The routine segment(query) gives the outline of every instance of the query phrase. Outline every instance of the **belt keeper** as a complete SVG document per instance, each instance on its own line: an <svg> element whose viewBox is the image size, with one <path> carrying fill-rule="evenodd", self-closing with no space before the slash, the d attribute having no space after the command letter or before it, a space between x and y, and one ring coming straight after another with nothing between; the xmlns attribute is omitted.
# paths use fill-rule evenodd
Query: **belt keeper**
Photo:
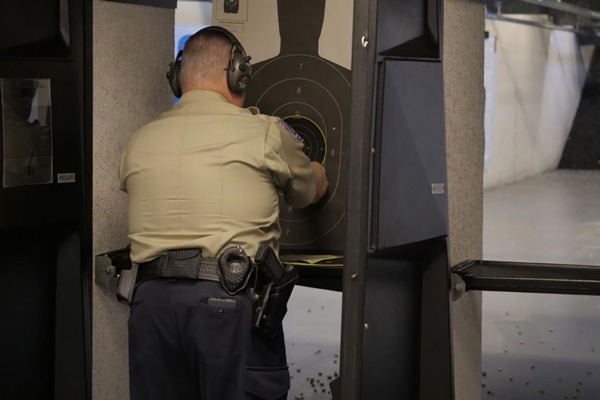
<svg viewBox="0 0 600 400"><path fill-rule="evenodd" d="M158 258L157 276L164 276L166 271L166 268L168 264L169 256L168 251L166 254Z"/></svg>

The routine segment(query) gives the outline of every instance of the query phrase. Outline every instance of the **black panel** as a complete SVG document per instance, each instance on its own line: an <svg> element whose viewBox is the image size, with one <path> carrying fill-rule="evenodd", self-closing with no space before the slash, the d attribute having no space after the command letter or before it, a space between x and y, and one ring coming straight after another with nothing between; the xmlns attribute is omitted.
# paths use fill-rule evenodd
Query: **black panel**
<svg viewBox="0 0 600 400"><path fill-rule="evenodd" d="M297 267L300 276L298 281L298 285L323 289L337 291L342 291L342 286L343 268L337 267L318 267L313 266L309 267Z"/></svg>
<svg viewBox="0 0 600 400"><path fill-rule="evenodd" d="M87 378L86 362L90 362L91 358L87 357L85 350L86 338L84 315L85 300L83 281L83 275L86 270L81 268L81 238L78 232L78 226L66 226L60 242L57 247L56 268L56 317L55 321L56 335L55 345L56 351L55 364L57 368L55 372L55 399L85 398Z"/></svg>
<svg viewBox="0 0 600 400"><path fill-rule="evenodd" d="M126 3L138 5L158 7L175 9L177 6L177 0L106 0L110 1L122 3Z"/></svg>
<svg viewBox="0 0 600 400"><path fill-rule="evenodd" d="M598 134L600 130L600 90L600 52L597 47L594 51L594 55L588 73L587 78L582 91L581 98L559 165L559 169L576 169L595 170L600 169L600 138Z"/></svg>
<svg viewBox="0 0 600 400"><path fill-rule="evenodd" d="M57 240L55 232L34 231L0 232L0 292L3 300L0 304L0 317L2 321L0 332L0 343L2 343L2 355L0 359L0 397L4 399L50 399L54 390L55 317L56 279L56 252Z"/></svg>
<svg viewBox="0 0 600 400"><path fill-rule="evenodd" d="M418 348L420 329L419 323L420 297L420 273L418 263L410 259L370 259L367 264L367 281L364 320L368 327L364 334L363 351L363 386L361 399L418 399L418 373L419 357Z"/></svg>
<svg viewBox="0 0 600 400"><path fill-rule="evenodd" d="M353 13L352 94L349 134L348 157L352 161L348 163L347 225L346 240L344 251L342 327L340 370L341 379L339 396L334 399L356 400L361 398L362 372L371 366L363 362L363 341L367 259L370 176L371 137L373 118L374 73L376 62L375 46L362 46L366 41L362 38L376 38L376 2L367 0L355 0Z"/></svg>
<svg viewBox="0 0 600 400"><path fill-rule="evenodd" d="M36 0L20 1L0 0L0 57L63 57L69 55L70 39L70 30L68 6L68 0Z"/></svg>
<svg viewBox="0 0 600 400"><path fill-rule="evenodd" d="M48 58L40 58L35 48L30 48L28 52L23 48L15 55L0 54L0 78L8 81L38 79L48 80L50 88L50 112L52 145L52 175L49 183L0 188L0 229L15 228L26 226L38 226L68 220L80 220L82 216L83 184L82 155L83 125L83 88L84 64L83 60L84 26L83 0L58 0L48 1L32 0L13 10L10 6L3 17L12 20L11 25L22 26L35 33L35 27L30 15L39 15L41 19L49 6L54 11L45 17L52 20L58 15L59 21L46 24L48 29L58 29L70 45L68 56L62 57L56 53ZM4 154L4 142L7 137L5 124L0 124L0 155ZM0 176L4 176L7 171L3 162L0 166ZM0 111L1 115L10 111L2 107ZM72 179L65 180L63 174L68 174ZM31 13L23 12L30 9Z"/></svg>
<svg viewBox="0 0 600 400"><path fill-rule="evenodd" d="M84 398L86 389L85 340L83 317L83 294L81 286L81 274L80 239L77 233L78 225L58 224L31 229L14 229L0 232L0 250L4 256L0 260L0 291L5 300L0 305L0 317L4 321L0 336L3 351L0 360L0 394L2 398L27 400L48 399Z"/></svg>
<svg viewBox="0 0 600 400"><path fill-rule="evenodd" d="M393 57L431 59L437 59L441 58L440 33L440 8L439 1L433 0L416 1L412 0L379 0L378 5L377 46L378 54L388 57Z"/></svg>
<svg viewBox="0 0 600 400"><path fill-rule="evenodd" d="M441 63L433 62L386 60L381 65L379 79L381 83L375 144L372 243L372 248L383 249L447 235L447 205L443 69Z"/></svg>
<svg viewBox="0 0 600 400"><path fill-rule="evenodd" d="M444 238L425 242L417 246L420 257L420 265L422 273L421 286L422 290L421 309L420 364L420 400L427 400L447 399L451 400L455 399L454 385L452 334L451 272L448 255L448 240Z"/></svg>
<svg viewBox="0 0 600 400"><path fill-rule="evenodd" d="M80 88L76 78L77 74L76 65L69 61L46 61L23 59L0 60L0 79L35 78L50 79L52 108L53 177L51 183L1 188L0 205L0 229L15 227L39 225L61 221L80 219L82 210L82 179L81 136L82 138L79 93ZM59 183L59 174L74 174L75 182ZM0 139L0 149L4 150L4 142ZM0 165L0 177L4 172L4 167ZM0 133L4 135L3 129L0 125Z"/></svg>
<svg viewBox="0 0 600 400"><path fill-rule="evenodd" d="M376 36L363 26L355 31L355 42L368 37L375 38L376 55L355 48L354 63L360 65L366 60L373 61L373 68L354 69L354 78L362 72L368 73L373 85L365 84L367 95L373 92L372 103L361 96L353 97L353 110L358 113L361 107L374 113L371 126L354 127L350 150L355 157L355 151L371 151L371 181L369 187L369 219L365 225L364 215L348 214L348 225L357 230L369 228L368 240L349 230L344 277L343 355L354 356L352 346L362 346L362 357L357 368L352 368L343 360L342 393L343 399L418 399L423 400L454 399L451 322L450 273L447 246L448 226L444 97L441 32L442 1L380 0L355 8L355 21L362 21L356 14L377 9ZM349 189L355 196L349 200L349 211L352 200L361 203L351 209L364 210L364 193L351 182L364 176L365 165L361 171L351 170ZM361 295L360 278L364 279L364 313L346 294L351 291L353 296ZM345 385L357 386L344 372L356 379L356 369L360 369L360 396L343 389ZM360 129L372 134L370 146L366 145ZM368 245L370 252L363 260L363 253L352 249ZM349 254L357 254L361 259L353 260ZM354 108L357 100L364 102Z"/></svg>
<svg viewBox="0 0 600 400"><path fill-rule="evenodd" d="M26 34L1 40L0 73L4 95L16 88L20 95L10 94L6 99L20 99L16 103L0 108L3 122L0 126L0 177L5 178L0 185L0 246L3 256L0 260L0 279L4 301L0 307L0 317L4 322L0 337L3 344L1 361L0 398L37 399L91 399L90 329L89 278L91 267L91 174L91 147L83 147L84 138L91 139L91 49L84 46L91 46L91 3L80 0L60 0L52 1L32 0L20 3L3 1L0 20L11 20L0 29L23 29ZM35 179L40 164L36 164L39 148L32 145L32 164L26 163L26 175L20 171L14 157L7 163L6 147L19 143L17 126L29 128L38 123L46 129L44 121L51 122L52 173L44 180ZM19 120L14 113L30 93L25 82L44 83L30 88L50 87L50 106L45 118L30 105L31 114ZM44 142L43 153L46 157L48 135L39 135ZM55 46L43 39L57 35ZM84 153L88 160L88 169L83 168ZM5 124L6 116L11 113L11 125Z"/></svg>
<svg viewBox="0 0 600 400"><path fill-rule="evenodd" d="M363 380L362 399L412 399L433 400L454 398L453 387L450 288L450 270L448 263L446 239L437 239L404 247L384 255L370 257L367 262L367 280L365 306L365 330L363 348Z"/></svg>

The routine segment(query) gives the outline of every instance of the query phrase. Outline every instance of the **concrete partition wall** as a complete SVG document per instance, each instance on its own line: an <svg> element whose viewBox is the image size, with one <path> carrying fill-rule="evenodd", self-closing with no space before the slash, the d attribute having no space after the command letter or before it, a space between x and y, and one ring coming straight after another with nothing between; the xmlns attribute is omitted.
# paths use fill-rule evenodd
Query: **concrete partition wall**
<svg viewBox="0 0 600 400"><path fill-rule="evenodd" d="M483 181L483 137L484 93L483 80L484 6L464 0L446 0L444 4L444 62L448 192L450 250L450 262L452 266L467 259L480 259L482 255ZM453 304L454 365L456 400L481 400L481 292L467 294Z"/></svg>
<svg viewBox="0 0 600 400"><path fill-rule="evenodd" d="M120 156L129 137L136 129L154 118L169 107L172 97L164 75L173 56L173 38L174 10L94 0L93 5L93 182L93 252L97 254L127 246L127 222L126 195L119 190L118 171ZM99 285L93 284L93 349L92 394L94 400L122 400L129 399L127 341L127 321L129 308L117 302L114 292L106 292Z"/></svg>

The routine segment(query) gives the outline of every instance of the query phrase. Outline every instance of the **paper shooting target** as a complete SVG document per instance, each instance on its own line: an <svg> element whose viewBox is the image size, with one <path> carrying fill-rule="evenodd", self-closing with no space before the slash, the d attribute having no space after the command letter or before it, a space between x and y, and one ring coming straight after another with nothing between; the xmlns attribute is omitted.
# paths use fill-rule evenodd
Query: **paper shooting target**
<svg viewBox="0 0 600 400"><path fill-rule="evenodd" d="M263 113L280 117L302 137L304 144L304 151L312 161L318 161L325 167L330 184L328 192L320 202L304 209L292 209L281 200L280 222L282 230L281 247L310 251L324 251L339 252L343 250L345 231L346 174L345 160L348 132L350 99L351 93L349 71L315 55L305 54L287 54L257 64L246 99L246 105L256 105Z"/></svg>

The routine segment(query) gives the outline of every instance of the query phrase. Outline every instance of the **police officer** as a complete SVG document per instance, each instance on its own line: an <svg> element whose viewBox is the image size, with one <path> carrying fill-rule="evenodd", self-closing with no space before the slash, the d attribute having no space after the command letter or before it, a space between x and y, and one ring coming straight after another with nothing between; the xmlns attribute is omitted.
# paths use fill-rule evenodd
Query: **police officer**
<svg viewBox="0 0 600 400"><path fill-rule="evenodd" d="M233 246L239 246L252 259L261 244L267 244L277 251L280 234L278 198L280 192L289 206L304 207L319 200L327 190L328 182L323 167L304 156L301 139L278 118L259 114L255 107L242 108L245 88L251 76L251 66L242 46L228 30L209 26L190 37L170 73L173 89L182 92L181 100L170 110L132 135L124 154L120 168L121 188L128 193L131 260L139 264L140 275L169 258L165 256L178 249L200 249L203 259L216 259ZM231 294L215 279L185 279L175 273L169 278L147 279L138 284L131 308L129 323L130 382L132 400L233 400L252 399L279 400L287 398L289 379L282 329L273 337L262 335L251 327L252 307L245 290Z"/></svg>

